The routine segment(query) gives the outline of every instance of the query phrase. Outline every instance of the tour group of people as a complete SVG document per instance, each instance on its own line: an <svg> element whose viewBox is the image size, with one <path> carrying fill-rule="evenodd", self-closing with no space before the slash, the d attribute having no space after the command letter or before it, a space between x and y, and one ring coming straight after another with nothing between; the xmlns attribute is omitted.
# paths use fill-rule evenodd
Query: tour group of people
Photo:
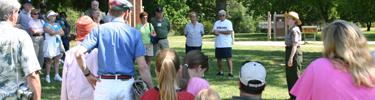
<svg viewBox="0 0 375 100"><path fill-rule="evenodd" d="M155 17L150 18L149 13L145 12L140 13L139 18L142 22L134 27L128 24L128 19L134 6L127 0L109 0L109 10L107 14L100 10L98 0L91 1L91 8L87 10L75 21L75 38L71 38L70 26L66 19L68 17L65 12L56 12L52 10L47 10L46 4L41 4L36 9L29 0L22 5L16 0L0 0L0 99L10 100L19 99L23 95L28 96L25 92L20 91L22 84L27 84L34 100L40 100L43 95L41 91L41 70L46 69L43 80L47 83L51 83L50 75L52 64L54 68L54 74L53 81L62 82L60 100L130 100L134 99L151 100L220 100L220 94L211 88L209 83L205 78L204 73L210 69L209 58L202 50L202 37L206 34L204 25L198 21L198 13L194 11L189 12L190 21L183 30L186 38L184 58L173 49L169 47L168 35L171 29L170 21L164 17L165 12L162 6L157 7L155 11ZM299 27L302 23L297 12L291 11L285 14L288 31L285 37L285 68L288 91L290 98L299 100L316 99L370 100L375 98L375 71L374 60L368 48L366 38L356 25L343 20L337 20L327 25L322 31L322 39L324 48L322 57L311 62L303 72L301 72L303 56L301 45L302 41L301 32ZM218 70L215 76L224 77L223 59L225 59L228 70L226 74L229 78L233 78L232 48L234 31L232 22L226 18L228 14L224 9L217 12L218 18L211 31L215 36L215 56ZM235 100L261 100L263 92L267 84L266 78L267 74L266 68L261 61L245 61L241 66L238 79L240 94L231 98ZM139 78L146 84L145 91L140 95L134 95L134 84ZM151 70L155 70L157 84L153 84ZM71 48L68 42L75 40L77 46ZM155 69L151 69L151 63L155 56ZM62 62L64 70L59 74L59 67Z"/></svg>

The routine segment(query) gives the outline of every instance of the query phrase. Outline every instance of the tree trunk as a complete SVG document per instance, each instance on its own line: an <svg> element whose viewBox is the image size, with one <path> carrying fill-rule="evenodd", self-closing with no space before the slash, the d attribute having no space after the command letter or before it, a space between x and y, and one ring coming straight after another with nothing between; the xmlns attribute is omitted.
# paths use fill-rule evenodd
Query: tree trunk
<svg viewBox="0 0 375 100"><path fill-rule="evenodd" d="M366 23L367 25L367 31L370 31L371 25L371 21Z"/></svg>
<svg viewBox="0 0 375 100"><path fill-rule="evenodd" d="M227 2L227 0L216 0L216 8L217 12L216 13L221 10L226 10Z"/></svg>

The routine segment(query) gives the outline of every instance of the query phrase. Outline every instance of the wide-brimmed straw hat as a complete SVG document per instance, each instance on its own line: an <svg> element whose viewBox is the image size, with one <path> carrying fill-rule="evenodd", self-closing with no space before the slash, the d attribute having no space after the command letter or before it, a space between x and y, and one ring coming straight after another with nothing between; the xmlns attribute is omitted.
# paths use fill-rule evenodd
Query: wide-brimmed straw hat
<svg viewBox="0 0 375 100"><path fill-rule="evenodd" d="M297 24L296 22L297 25L301 25L302 23L299 17L298 13L294 12L295 11L290 11L290 12L285 14L285 17L289 16L296 20Z"/></svg>

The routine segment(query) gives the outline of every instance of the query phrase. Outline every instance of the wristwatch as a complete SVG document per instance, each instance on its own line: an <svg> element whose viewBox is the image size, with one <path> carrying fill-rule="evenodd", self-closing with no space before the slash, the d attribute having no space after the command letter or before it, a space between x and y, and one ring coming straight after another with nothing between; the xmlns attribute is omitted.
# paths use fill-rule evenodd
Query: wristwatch
<svg viewBox="0 0 375 100"><path fill-rule="evenodd" d="M86 77L90 75L91 73L89 69L87 68L85 68L83 72Z"/></svg>

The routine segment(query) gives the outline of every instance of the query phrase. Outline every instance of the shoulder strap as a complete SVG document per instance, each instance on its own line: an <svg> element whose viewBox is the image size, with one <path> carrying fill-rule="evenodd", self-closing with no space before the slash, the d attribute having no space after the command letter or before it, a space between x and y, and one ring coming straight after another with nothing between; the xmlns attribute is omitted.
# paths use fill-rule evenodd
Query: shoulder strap
<svg viewBox="0 0 375 100"><path fill-rule="evenodd" d="M148 23L149 29L151 33L152 31L152 27L151 23Z"/></svg>

